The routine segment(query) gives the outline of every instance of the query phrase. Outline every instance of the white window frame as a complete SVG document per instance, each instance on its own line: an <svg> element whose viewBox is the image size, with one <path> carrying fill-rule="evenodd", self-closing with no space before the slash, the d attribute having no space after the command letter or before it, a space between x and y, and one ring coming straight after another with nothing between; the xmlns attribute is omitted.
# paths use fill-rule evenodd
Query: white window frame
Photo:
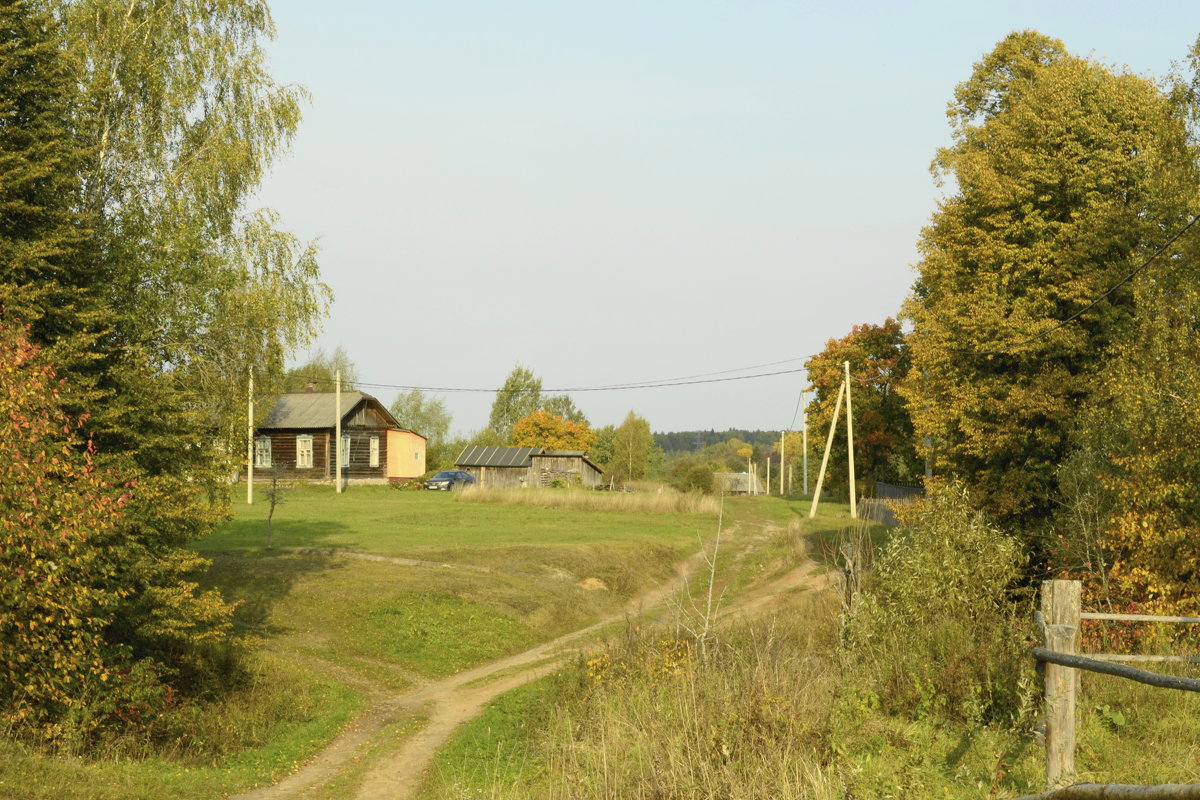
<svg viewBox="0 0 1200 800"><path fill-rule="evenodd" d="M369 440L369 466L372 468L378 468L380 465L379 456L380 458L380 442L378 436L371 436Z"/></svg>
<svg viewBox="0 0 1200 800"><path fill-rule="evenodd" d="M312 435L302 434L296 436L296 469L311 469L313 466L313 439Z"/></svg>
<svg viewBox="0 0 1200 800"><path fill-rule="evenodd" d="M256 436L254 443L254 467L269 468L272 466L272 439L268 436Z"/></svg>
<svg viewBox="0 0 1200 800"><path fill-rule="evenodd" d="M351 436L348 434L343 434L341 442L342 465L343 469L348 469L350 464L351 442Z"/></svg>

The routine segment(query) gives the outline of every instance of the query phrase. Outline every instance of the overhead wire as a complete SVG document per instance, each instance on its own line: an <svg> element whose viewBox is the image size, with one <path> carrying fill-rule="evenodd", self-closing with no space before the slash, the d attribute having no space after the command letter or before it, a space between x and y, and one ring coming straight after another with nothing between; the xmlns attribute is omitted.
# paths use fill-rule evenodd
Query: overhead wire
<svg viewBox="0 0 1200 800"><path fill-rule="evenodd" d="M795 362L805 357L794 357L776 361L717 371L656 380L636 381L614 384L551 388L541 388L545 393L577 393L662 388L730 382L801 373L808 370L802 368L744 375L728 376L732 373ZM1048 329L993 350L980 350L947 348L950 352L979 355L1000 355L1049 335L1079 318L1139 274L1196 224L1200 219L1200 215L1193 215L1190 221L1170 237L1136 267L1086 305ZM355 380L353 384L364 388L438 392L471 393L494 393L522 391L502 388L427 386L408 384L395 384ZM331 384L334 380L321 376L301 376L300 378L318 383ZM794 426L803 398L803 392L797 401L789 430Z"/></svg>
<svg viewBox="0 0 1200 800"><path fill-rule="evenodd" d="M803 368L729 377L717 377L691 380L671 379L659 381L593 386L549 388L544 387L539 390L544 393L575 393L656 388L729 382L800 373L807 371ZM383 383L355 380L354 385L368 388L400 390L415 390L431 392L489 393L523 391L519 389L468 387L441 387ZM322 376L298 375L299 378L325 384L331 384L335 380ZM713 376L724 373L708 373ZM731 372L736 370L722 371Z"/></svg>
<svg viewBox="0 0 1200 800"><path fill-rule="evenodd" d="M945 348L950 352L971 355L1003 355L1014 349L1045 337L1065 327L1096 306L1145 269L1200 220L1200 215L1192 215L1191 220L1170 237L1158 248L1127 274L1083 307L1051 327L1041 332L992 350L977 350L965 348Z"/></svg>

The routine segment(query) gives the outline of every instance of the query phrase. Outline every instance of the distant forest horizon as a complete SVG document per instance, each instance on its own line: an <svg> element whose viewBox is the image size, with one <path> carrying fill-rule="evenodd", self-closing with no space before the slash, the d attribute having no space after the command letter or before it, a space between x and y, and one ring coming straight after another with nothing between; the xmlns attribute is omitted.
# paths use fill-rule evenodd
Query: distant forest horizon
<svg viewBox="0 0 1200 800"><path fill-rule="evenodd" d="M696 452L710 446L736 439L757 447L770 447L779 441L780 431L730 429L725 431L703 430L672 432L656 432L652 434L658 447L666 453Z"/></svg>

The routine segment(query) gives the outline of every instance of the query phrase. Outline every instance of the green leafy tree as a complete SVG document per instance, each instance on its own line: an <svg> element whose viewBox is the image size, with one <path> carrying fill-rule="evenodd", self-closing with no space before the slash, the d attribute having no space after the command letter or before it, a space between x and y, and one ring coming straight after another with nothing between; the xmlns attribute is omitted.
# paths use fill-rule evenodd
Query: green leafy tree
<svg viewBox="0 0 1200 800"><path fill-rule="evenodd" d="M146 398L133 399L148 379L170 380L172 394L187 393L184 405L200 412L181 419L197 423L225 438L227 453L245 452L241 400L249 367L255 366L260 391L271 393L288 354L312 338L328 304L329 290L319 279L315 250L280 229L275 214L246 207L270 165L290 144L298 123L302 90L276 84L267 72L261 41L275 34L269 12L263 0L199 4L183 0L66 0L58 5L71 61L81 66L81 95L76 116L80 137L92 144L82 171L84 190L81 205L92 221L91 290L107 307L116 309L107 348L148 369L109 365L103 372L111 398L96 407L113 431L146 424ZM162 435L177 435L177 418L159 415L172 429Z"/></svg>
<svg viewBox="0 0 1200 800"><path fill-rule="evenodd" d="M553 416L563 418L575 423L579 423L587 426L589 422L586 416L575 404L570 395L553 395L543 399L542 409Z"/></svg>
<svg viewBox="0 0 1200 800"><path fill-rule="evenodd" d="M1200 612L1195 582L1200 570L1200 506L1191 487L1200 471L1200 453L1195 444L1200 436L1200 369L1195 358L1195 330L1200 311L1200 241L1183 241L1179 258L1152 266L1132 287L1136 312L1131 335L1111 348L1088 407L1083 409L1075 441L1079 448L1068 463L1087 467L1070 470L1065 514L1060 515L1055 567L1085 579L1085 590L1093 599L1122 608L1134 603L1149 612L1191 614Z"/></svg>
<svg viewBox="0 0 1200 800"><path fill-rule="evenodd" d="M805 363L809 378L817 392L807 411L810 430L819 431L818 438L826 436L845 375L844 363L850 361L857 489L862 493L871 493L874 480L911 485L920 479L921 470L914 444L912 425L905 400L895 388L907 375L909 366L903 333L899 323L889 317L882 325L858 324L847 336L827 342L825 349ZM834 439L826 478L829 489L844 495L848 488L848 465L845 432L845 403L843 399L838 434ZM801 455L802 444L791 456Z"/></svg>
<svg viewBox="0 0 1200 800"><path fill-rule="evenodd" d="M286 392L302 392L308 390L310 385L317 391L333 391L340 371L341 386L343 391L354 390L359 378L356 366L344 348L339 345L332 353L327 353L319 347L306 362L287 371L284 377L282 390Z"/></svg>
<svg viewBox="0 0 1200 800"><path fill-rule="evenodd" d="M79 211L82 187L80 175L87 153L72 121L78 107L77 76L62 55L63 42L58 24L40 5L7 3L0 7L0 242L0 310L28 325L35 341L56 343L56 357L76 358L94 342L94 330L103 327L102 315L86 293L86 265L82 253L90 219Z"/></svg>
<svg viewBox="0 0 1200 800"><path fill-rule="evenodd" d="M1002 521L1038 528L1050 513L1057 466L1063 460L1078 410L1088 399L1109 347L1130 333L1132 288L1123 285L1095 306L1088 306L1183 224L1199 184L1181 110L1151 80L1068 54L1058 41L1027 30L1005 37L957 88L948 112L955 141L938 153L933 170L952 179L953 192L941 204L919 240L919 276L904 311L914 326L908 341L913 365L904 386L918 441L931 440L936 472L957 474L970 483L974 496ZM1075 322L1055 328L1057 322L1077 314Z"/></svg>
<svg viewBox="0 0 1200 800"><path fill-rule="evenodd" d="M207 443L197 436L151 442L153 425L182 420L211 420L170 389L171 383L140 350L115 334L122 323L120 297L105 296L104 250L94 232L99 215L84 202L89 151L81 148L79 76L64 50L71 41L43 4L5 3L0 12L0 252L0 314L16 314L29 326L18 335L5 333L5 376L11 423L24 428L3 459L9 470L3 484L12 494L0 502L7 539L3 552L18 581L6 587L24 598L4 602L9 673L21 696L5 698L15 717L59 738L87 736L115 721L97 708L118 709L124 683L140 683L146 697L163 697L164 686L153 677L155 659L181 684L201 673L199 650L228 632L229 609L212 593L202 593L185 577L207 562L176 544L217 519L209 503L194 503L209 487L182 475L162 477L161 465L204 462ZM93 404L97 411L86 423L101 451L89 448L84 457L65 419L82 419ZM46 385L50 375L30 358L43 345L43 363L55 363L64 382ZM138 491L113 498L104 482L115 476ZM44 649L30 648L22 660L20 636L44 636ZM136 409L139 426L120 424L121 409ZM33 674L48 667L61 672L56 678ZM33 406L28 391L45 396ZM66 713L75 721L69 725L57 724ZM21 511L28 503L40 511Z"/></svg>
<svg viewBox="0 0 1200 800"><path fill-rule="evenodd" d="M672 465L669 473L671 485L680 491L708 494L713 493L714 479L714 471L711 465L688 458L676 462Z"/></svg>
<svg viewBox="0 0 1200 800"><path fill-rule="evenodd" d="M72 418L91 410L87 428L97 447L95 463L137 486L113 524L121 549L95 588L119 599L104 627L104 640L133 664L147 664L176 688L199 693L218 687L231 677L225 660L229 610L215 594L199 591L193 576L208 563L183 545L210 532L223 513L228 468L245 450L242 404L247 371L253 364L268 384L292 349L309 340L327 304L328 290L319 282L314 251L279 229L273 214L247 209L265 170L291 138L298 118L297 90L276 86L265 72L261 40L272 33L266 6L256 0L204 4L139 0L69 0L53 5L54 17L39 2L5 4L0 19L0 116L0 202L4 203L0 284L4 304L30 323L33 343L44 345L65 381L60 403Z"/></svg>
<svg viewBox="0 0 1200 800"><path fill-rule="evenodd" d="M610 466L614 456L614 440L617 428L612 425L605 425L595 430L595 437L589 450L589 457L599 466L607 471Z"/></svg>
<svg viewBox="0 0 1200 800"><path fill-rule="evenodd" d="M631 411L622 424L616 428L612 438L612 456L607 469L617 484L625 483L630 480L639 480L645 478L651 469L662 461L662 453L655 443L648 421Z"/></svg>
<svg viewBox="0 0 1200 800"><path fill-rule="evenodd" d="M539 409L518 421L513 428L511 444L517 447L541 447L549 449L580 450L587 450L595 437L595 432L584 423L579 423L563 417L558 417L543 409Z"/></svg>
<svg viewBox="0 0 1200 800"><path fill-rule="evenodd" d="M511 438L513 427L517 421L537 410L542 406L541 379L535 376L531 370L518 364L514 367L497 393L489 417L488 431L502 444Z"/></svg>

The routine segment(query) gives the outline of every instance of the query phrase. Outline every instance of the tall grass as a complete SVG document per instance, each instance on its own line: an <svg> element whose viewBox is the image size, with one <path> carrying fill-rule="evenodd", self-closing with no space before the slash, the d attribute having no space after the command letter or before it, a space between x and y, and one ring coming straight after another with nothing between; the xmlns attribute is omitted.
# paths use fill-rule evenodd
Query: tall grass
<svg viewBox="0 0 1200 800"><path fill-rule="evenodd" d="M718 515L720 502L715 497L691 493L683 493L669 487L659 487L655 492L607 492L578 489L521 489L501 490L470 487L457 493L457 500L465 502L490 503L504 505L521 505L549 509L664 514L697 514Z"/></svg>
<svg viewBox="0 0 1200 800"><path fill-rule="evenodd" d="M752 622L726 633L702 651L689 640L658 634L634 635L584 664L584 696L578 705L560 707L553 726L548 772L551 776L547 798L683 798L840 797L823 764L831 700L839 679L828 653L833 642L834 625L795 626L781 619ZM806 618L833 621L834 606L819 600L798 611Z"/></svg>
<svg viewBox="0 0 1200 800"><path fill-rule="evenodd" d="M424 798L463 797L628 800L659 798L841 798L837 776L828 766L827 729L840 678L832 652L836 645L836 598L828 595L804 601L794 612L813 623L800 626L785 618L755 620L723 631L703 649L680 629L627 627L625 634L546 684L541 707L525 711L541 719L528 727L532 738L525 746L504 745L507 768L499 773L475 765L442 763ZM496 725L499 719L481 719L473 737Z"/></svg>

